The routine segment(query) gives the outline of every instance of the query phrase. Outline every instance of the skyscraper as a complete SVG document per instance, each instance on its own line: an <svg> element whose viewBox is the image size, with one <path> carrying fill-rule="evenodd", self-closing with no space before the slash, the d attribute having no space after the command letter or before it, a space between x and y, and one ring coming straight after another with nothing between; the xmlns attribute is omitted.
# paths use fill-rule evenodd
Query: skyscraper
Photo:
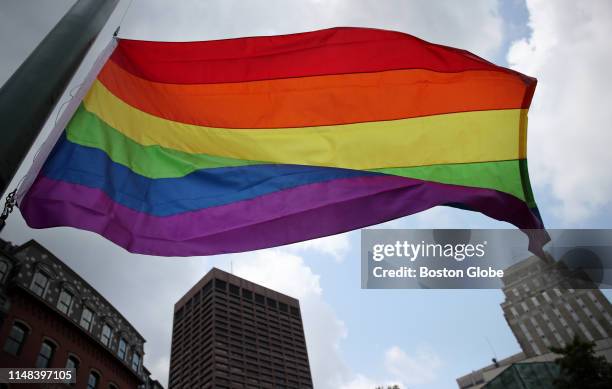
<svg viewBox="0 0 612 389"><path fill-rule="evenodd" d="M175 304L169 384L169 388L279 388L313 388L301 316L299 301L295 299L220 270L213 268Z"/></svg>
<svg viewBox="0 0 612 389"><path fill-rule="evenodd" d="M612 306L596 285L558 263L532 256L507 268L502 279L505 300L501 305L505 318L523 351L469 373L456 379L459 389L479 389L494 381L507 386L512 380L502 377L502 374L518 379L520 370L529 373L532 377L551 378L551 363L559 356L549 351L551 347L563 347L577 335L586 341L594 341L596 354L612 362Z"/></svg>
<svg viewBox="0 0 612 389"><path fill-rule="evenodd" d="M562 347L573 339L575 334L585 340L600 343L611 343L612 329L612 305L595 285L587 289L584 281L574 277L562 267L552 262L543 261L535 255L508 268L503 277L505 301L501 304L506 320L527 358L548 353L551 347Z"/></svg>

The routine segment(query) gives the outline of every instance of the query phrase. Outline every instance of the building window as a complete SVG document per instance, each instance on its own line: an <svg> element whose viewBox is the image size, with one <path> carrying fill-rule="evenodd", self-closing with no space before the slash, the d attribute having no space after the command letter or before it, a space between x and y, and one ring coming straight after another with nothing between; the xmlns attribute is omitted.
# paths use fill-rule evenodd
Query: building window
<svg viewBox="0 0 612 389"><path fill-rule="evenodd" d="M132 360L132 369L137 372L141 371L140 370L140 363L141 359L139 354L135 352L133 355Z"/></svg>
<svg viewBox="0 0 612 389"><path fill-rule="evenodd" d="M93 311L86 307L84 307L82 313L80 323L81 327L82 327L87 330L90 330L92 325L93 319L93 315L94 317Z"/></svg>
<svg viewBox="0 0 612 389"><path fill-rule="evenodd" d="M2 282L8 272L9 265L8 264L8 263L2 260L0 260L0 282Z"/></svg>
<svg viewBox="0 0 612 389"><path fill-rule="evenodd" d="M50 366L50 363L54 353L55 346L51 341L45 340L42 344L38 355L36 360L35 367L40 368L46 368Z"/></svg>
<svg viewBox="0 0 612 389"><path fill-rule="evenodd" d="M202 289L202 294L205 295L209 292L211 291L212 287L212 281L211 279Z"/></svg>
<svg viewBox="0 0 612 389"><path fill-rule="evenodd" d="M23 324L19 323L15 323L12 327L4 346L4 351L15 356L19 355L28 333L28 329Z"/></svg>
<svg viewBox="0 0 612 389"><path fill-rule="evenodd" d="M110 342L112 335L113 330L112 329L108 324L104 324L101 334L101 340L104 345L108 347L110 346Z"/></svg>
<svg viewBox="0 0 612 389"><path fill-rule="evenodd" d="M215 279L215 286L217 289L225 291L227 283L224 281L217 279Z"/></svg>
<svg viewBox="0 0 612 389"><path fill-rule="evenodd" d="M95 372L91 371L88 378L87 389L95 389L99 386L98 385L100 378L99 374L98 374Z"/></svg>
<svg viewBox="0 0 612 389"><path fill-rule="evenodd" d="M300 316L300 312L298 308L291 306L290 309L291 314L298 317Z"/></svg>
<svg viewBox="0 0 612 389"><path fill-rule="evenodd" d="M58 300L57 307L59 311L65 314L68 314L73 300L73 296L71 293L64 289L62 289Z"/></svg>
<svg viewBox="0 0 612 389"><path fill-rule="evenodd" d="M184 310L182 306L177 312L175 312L174 316L174 320L177 321L181 320L183 316L184 312Z"/></svg>
<svg viewBox="0 0 612 389"><path fill-rule="evenodd" d="M230 283L229 286L229 290L231 294L238 296L240 295L240 287L239 287L235 285Z"/></svg>
<svg viewBox="0 0 612 389"><path fill-rule="evenodd" d="M37 271L34 276L30 288L35 294L41 297L45 296L44 295L49 282L49 278L43 273L39 271Z"/></svg>
<svg viewBox="0 0 612 389"><path fill-rule="evenodd" d="M66 363L66 368L71 369L75 369L75 371L77 371L79 366L79 361L77 357L71 355L71 356L68 357Z"/></svg>
<svg viewBox="0 0 612 389"><path fill-rule="evenodd" d="M114 384L110 383L108 387L110 389L119 389L117 388L119 387Z"/></svg>
<svg viewBox="0 0 612 389"><path fill-rule="evenodd" d="M280 302L279 305L279 307L280 311L284 312L288 312L288 305L284 303Z"/></svg>
<svg viewBox="0 0 612 389"><path fill-rule="evenodd" d="M117 354L121 360L125 360L127 348L127 344L126 340L122 337L121 339L120 337L119 346L117 352Z"/></svg>
<svg viewBox="0 0 612 389"><path fill-rule="evenodd" d="M518 312L514 307L510 307L510 310L514 317L518 317L519 316Z"/></svg>

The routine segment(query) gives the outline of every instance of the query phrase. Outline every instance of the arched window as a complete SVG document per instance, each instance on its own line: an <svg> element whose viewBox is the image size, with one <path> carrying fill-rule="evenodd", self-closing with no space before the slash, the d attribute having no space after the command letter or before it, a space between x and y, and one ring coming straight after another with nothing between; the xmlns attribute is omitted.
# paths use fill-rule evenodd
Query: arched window
<svg viewBox="0 0 612 389"><path fill-rule="evenodd" d="M108 387L110 389L119 389L118 386L112 383L110 383Z"/></svg>
<svg viewBox="0 0 612 389"><path fill-rule="evenodd" d="M76 385L76 377L78 374L78 370L80 363L80 361L78 357L74 355L69 355L66 362L66 368L70 369L74 369L74 373L73 377L74 379L72 383L70 383L71 387Z"/></svg>
<svg viewBox="0 0 612 389"><path fill-rule="evenodd" d="M47 289L49 282L49 277L44 273L40 271L36 271L31 283L30 288L37 296L43 297Z"/></svg>
<svg viewBox="0 0 612 389"><path fill-rule="evenodd" d="M42 344L38 355L36 360L35 367L40 368L46 368L50 366L53 355L56 348L55 344L49 340L45 340Z"/></svg>
<svg viewBox="0 0 612 389"><path fill-rule="evenodd" d="M58 310L64 314L68 314L74 298L73 299L73 294L69 291L67 289L63 288L58 299L57 306Z"/></svg>
<svg viewBox="0 0 612 389"><path fill-rule="evenodd" d="M97 372L93 371L91 371L89 375L87 385L87 389L97 389L100 380L100 376Z"/></svg>
<svg viewBox="0 0 612 389"><path fill-rule="evenodd" d="M18 356L26 340L29 330L24 324L16 322L13 325L10 332L4 345L4 351L15 356Z"/></svg>
<svg viewBox="0 0 612 389"><path fill-rule="evenodd" d="M90 308L86 307L84 307L82 313L80 322L80 326L89 331L91 329L94 318L94 313Z"/></svg>
<svg viewBox="0 0 612 389"><path fill-rule="evenodd" d="M117 353L118 357L122 360L125 360L127 353L127 343L126 341L122 336L119 341L119 343Z"/></svg>
<svg viewBox="0 0 612 389"><path fill-rule="evenodd" d="M105 346L110 347L110 341L112 337L113 330L112 327L105 323L102 329L100 338L102 342Z"/></svg>
<svg viewBox="0 0 612 389"><path fill-rule="evenodd" d="M132 364L131 366L134 371L139 372L140 372L141 357L140 356L138 352L134 352L132 356Z"/></svg>
<svg viewBox="0 0 612 389"><path fill-rule="evenodd" d="M75 356L74 355L70 355L67 359L66 364L66 368L78 370L79 365L80 363L79 359Z"/></svg>

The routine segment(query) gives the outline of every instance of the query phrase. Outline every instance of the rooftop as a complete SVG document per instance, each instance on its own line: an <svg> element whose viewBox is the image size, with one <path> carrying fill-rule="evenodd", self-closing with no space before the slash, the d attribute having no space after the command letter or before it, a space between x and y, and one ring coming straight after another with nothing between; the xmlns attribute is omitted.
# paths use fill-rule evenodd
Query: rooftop
<svg viewBox="0 0 612 389"><path fill-rule="evenodd" d="M215 267L214 267L203 277L180 299L175 304L175 312L184 305L212 279L219 279L243 288L254 291L268 297L299 307L299 301L292 297L273 290L224 271Z"/></svg>

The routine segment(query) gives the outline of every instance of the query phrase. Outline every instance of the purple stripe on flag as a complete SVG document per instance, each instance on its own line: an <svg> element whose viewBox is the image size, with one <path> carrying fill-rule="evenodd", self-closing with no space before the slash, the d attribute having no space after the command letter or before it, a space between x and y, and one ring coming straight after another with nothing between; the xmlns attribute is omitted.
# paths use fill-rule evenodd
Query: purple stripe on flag
<svg viewBox="0 0 612 389"><path fill-rule="evenodd" d="M538 229L544 226L524 202L513 196L495 190L443 184L395 176L370 176L342 179L305 185L230 204L164 217L153 216L132 210L114 202L101 190L40 177L36 181L20 205L21 211L31 228L43 228L69 226L87 230L100 234L131 252L164 256L210 255L246 251L287 244L361 228L425 210L438 205L454 205L481 212L498 220L507 221L523 229Z"/></svg>

